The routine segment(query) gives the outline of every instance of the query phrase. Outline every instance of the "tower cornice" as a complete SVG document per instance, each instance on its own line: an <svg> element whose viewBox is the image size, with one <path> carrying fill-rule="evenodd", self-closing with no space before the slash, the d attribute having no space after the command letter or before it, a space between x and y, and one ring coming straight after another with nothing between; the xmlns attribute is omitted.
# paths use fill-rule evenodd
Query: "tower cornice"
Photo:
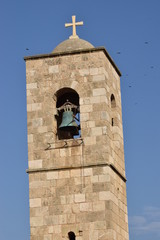
<svg viewBox="0 0 160 240"><path fill-rule="evenodd" d="M45 58L56 57L69 55L89 53L101 51L103 51L105 55L112 65L120 77L122 75L120 71L109 54L105 48L105 47L102 46L102 47L91 48L87 49L76 50L70 51L60 52L45 54L41 54L30 56L25 56L24 59L25 61L30 60Z"/></svg>

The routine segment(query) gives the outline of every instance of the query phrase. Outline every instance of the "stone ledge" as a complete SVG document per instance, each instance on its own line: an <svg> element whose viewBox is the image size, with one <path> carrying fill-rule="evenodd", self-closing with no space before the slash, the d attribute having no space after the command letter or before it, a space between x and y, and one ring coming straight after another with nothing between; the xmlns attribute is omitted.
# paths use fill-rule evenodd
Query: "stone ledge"
<svg viewBox="0 0 160 240"><path fill-rule="evenodd" d="M99 167L103 167L107 166L111 168L125 183L127 181L126 177L118 171L118 170L113 164L103 163L101 164L86 165L74 167L53 168L49 168L33 169L28 169L27 168L26 173L30 174L31 173L42 172L57 171L63 171L77 169L81 169L83 166L83 169L90 168Z"/></svg>

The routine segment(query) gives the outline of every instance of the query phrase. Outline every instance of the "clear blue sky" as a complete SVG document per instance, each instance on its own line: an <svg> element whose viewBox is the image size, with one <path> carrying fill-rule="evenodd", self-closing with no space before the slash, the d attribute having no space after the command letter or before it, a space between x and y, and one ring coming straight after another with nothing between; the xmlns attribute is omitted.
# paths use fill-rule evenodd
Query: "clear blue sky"
<svg viewBox="0 0 160 240"><path fill-rule="evenodd" d="M25 172L27 168L27 153L26 104L25 67L24 56L51 52L60 42L68 38L71 34L71 28L64 29L64 22L71 22L71 16L75 14L78 21L84 20L84 27L78 27L77 32L80 37L91 42L95 47L104 46L112 57L122 73L121 83L123 116L124 138L126 168L129 222L130 240L160 240L160 156L159 152L160 146L160 75L160 0L83 0L79 1L71 0L0 0L0 131L0 162L1 166L0 181L0 240L29 240L29 209L28 176Z"/></svg>

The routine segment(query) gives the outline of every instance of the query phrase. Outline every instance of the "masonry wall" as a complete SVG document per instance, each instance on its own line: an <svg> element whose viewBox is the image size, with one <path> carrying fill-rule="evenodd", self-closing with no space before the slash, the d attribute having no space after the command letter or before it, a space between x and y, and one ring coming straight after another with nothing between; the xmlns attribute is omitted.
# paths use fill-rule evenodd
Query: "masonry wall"
<svg viewBox="0 0 160 240"><path fill-rule="evenodd" d="M102 51L88 53L58 56L53 56L41 58L33 58L26 61L27 84L28 148L28 156L30 200L30 212L31 240L36 240L67 239L67 234L70 230L75 232L78 240L86 239L85 240L111 239L121 240L128 239L128 228L127 211L126 194L125 173L121 108L120 81L119 76L115 69ZM81 138L74 140L58 140L57 135L57 126L55 115L57 114L56 103L56 92L63 87L72 88L79 94L80 102ZM111 94L114 94L116 102L116 107L111 108ZM112 119L114 119L114 124L112 127Z"/></svg>

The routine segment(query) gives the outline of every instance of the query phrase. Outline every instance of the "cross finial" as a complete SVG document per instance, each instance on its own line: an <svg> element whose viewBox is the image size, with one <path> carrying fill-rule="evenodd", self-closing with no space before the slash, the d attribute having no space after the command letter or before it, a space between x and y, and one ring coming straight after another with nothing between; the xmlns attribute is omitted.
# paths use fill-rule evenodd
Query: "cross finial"
<svg viewBox="0 0 160 240"><path fill-rule="evenodd" d="M77 34L76 33L76 26L78 26L83 25L83 21L79 22L76 22L76 16L72 16L72 23L67 23L66 22L65 27L71 27L72 25L73 29L72 31L73 31L71 36L68 38L72 39L75 38L79 38Z"/></svg>

